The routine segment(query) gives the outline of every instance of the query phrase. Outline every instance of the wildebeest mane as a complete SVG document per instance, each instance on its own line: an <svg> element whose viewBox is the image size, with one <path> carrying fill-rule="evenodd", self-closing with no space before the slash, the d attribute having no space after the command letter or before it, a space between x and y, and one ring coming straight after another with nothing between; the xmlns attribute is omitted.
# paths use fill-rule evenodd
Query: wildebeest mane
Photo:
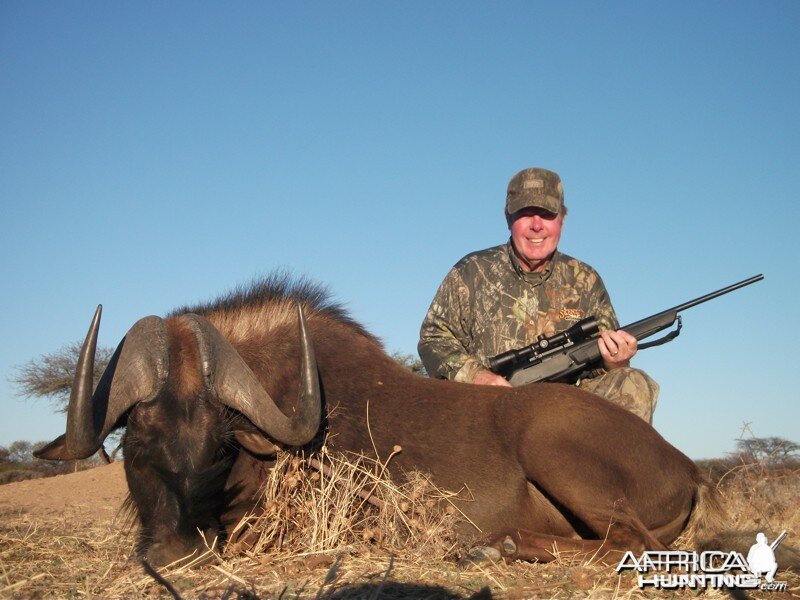
<svg viewBox="0 0 800 600"><path fill-rule="evenodd" d="M341 303L334 300L328 287L302 276L298 277L283 271L277 271L242 285L208 302L180 307L170 312L167 316L174 317L183 314L192 313L205 316L224 333L232 334L234 338L246 337L246 330L251 329L248 325L272 328L287 322L296 324L296 304L302 304L307 319L311 320L318 317L338 322L381 345L380 341L350 316L347 310Z"/></svg>

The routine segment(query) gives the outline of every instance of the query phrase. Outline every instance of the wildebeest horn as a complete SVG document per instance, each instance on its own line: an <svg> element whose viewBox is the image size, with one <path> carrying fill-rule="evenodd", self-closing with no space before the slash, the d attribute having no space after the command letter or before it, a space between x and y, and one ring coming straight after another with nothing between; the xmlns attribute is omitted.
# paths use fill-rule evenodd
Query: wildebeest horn
<svg viewBox="0 0 800 600"><path fill-rule="evenodd" d="M185 315L197 337L202 369L206 384L220 402L240 412L269 437L282 443L295 446L304 444L312 440L319 429L321 413L321 398L314 349L308 333L302 307L298 306L301 344L301 371L300 392L294 415L288 418L278 407L237 351L207 319L194 314Z"/></svg>
<svg viewBox="0 0 800 600"><path fill-rule="evenodd" d="M152 316L141 319L130 329L117 348L102 376L93 395L92 393L95 351L102 309L100 304L96 311L79 356L68 409L66 433L35 453L38 458L62 460L85 458L96 452L121 416L136 403L152 400L160 391L167 379L168 369L167 335L163 321L158 317Z"/></svg>

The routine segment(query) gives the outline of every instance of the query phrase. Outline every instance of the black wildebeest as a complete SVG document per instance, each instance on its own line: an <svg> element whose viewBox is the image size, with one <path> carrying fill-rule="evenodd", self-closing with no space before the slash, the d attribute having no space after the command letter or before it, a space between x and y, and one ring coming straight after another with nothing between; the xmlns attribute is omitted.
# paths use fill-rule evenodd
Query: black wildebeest
<svg viewBox="0 0 800 600"><path fill-rule="evenodd" d="M91 456L115 427L128 425L123 444L127 482L141 525L140 552L153 563L163 564L203 547L198 529L209 538L224 533L243 512L265 471L263 465L277 446L292 450L314 444L325 430L330 449L365 453L385 459L397 444L403 449L389 464L394 475L410 470L428 471L439 488L468 491L470 499L455 502L479 531L484 555L531 560L552 560L554 542L560 550L588 553L666 548L693 521L715 512L715 498L693 463L641 419L604 400L568 385L537 384L511 389L434 380L414 375L384 353L378 341L327 299L320 287L274 276L206 305L180 309L166 318L146 317L135 324L123 339L93 394L91 373L99 323L99 308L86 338L70 400L66 433L37 453L48 460Z"/></svg>

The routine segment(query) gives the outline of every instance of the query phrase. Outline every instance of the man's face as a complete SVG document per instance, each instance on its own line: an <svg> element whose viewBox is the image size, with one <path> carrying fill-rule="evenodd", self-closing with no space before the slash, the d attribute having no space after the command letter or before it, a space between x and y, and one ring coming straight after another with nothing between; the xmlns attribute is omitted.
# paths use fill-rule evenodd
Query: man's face
<svg viewBox="0 0 800 600"><path fill-rule="evenodd" d="M562 213L551 213L543 209L535 207L527 207L510 216L511 223L509 227L514 248L523 270L531 272L537 272L543 270L559 243L564 217Z"/></svg>

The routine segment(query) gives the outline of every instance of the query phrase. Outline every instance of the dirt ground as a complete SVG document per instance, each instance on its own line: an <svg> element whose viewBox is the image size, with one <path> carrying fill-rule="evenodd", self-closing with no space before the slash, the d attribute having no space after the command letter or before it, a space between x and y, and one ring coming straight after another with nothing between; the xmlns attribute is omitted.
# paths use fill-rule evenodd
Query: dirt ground
<svg viewBox="0 0 800 600"><path fill-rule="evenodd" d="M300 600L306 598L348 600L357 598L438 599L465 598L499 599L552 598L694 598L698 591L638 590L634 572L619 576L612 567L571 561L568 557L546 564L515 563L460 569L452 559L425 554L420 546L389 549L367 534L329 550L298 552L291 550L288 528L281 536L286 548L217 555L214 561L201 567L170 567L161 572L184 598L219 598ZM19 598L170 598L172 594L142 569L134 554L136 530L120 510L127 493L122 462L66 475L0 485L0 597ZM798 530L800 475L797 471L775 473L739 471L728 476L723 494L732 529L789 530L792 538ZM780 577L789 581L784 592L755 592L753 598L768 597L775 600L800 597L800 578L782 568ZM315 488L312 483L298 484L289 472L277 477L283 487L277 497L288 499L295 484ZM321 502L298 493L292 501L305 510ZM708 590L703 595L709 600L722 600L729 596L722 590ZM303 513L296 511L272 522L290 521L296 525ZM337 512L344 512L344 502L333 502ZM360 505L358 496L345 490Z"/></svg>
<svg viewBox="0 0 800 600"><path fill-rule="evenodd" d="M67 518L76 522L93 521L112 521L116 518L127 493L127 488L122 461L109 465L69 474L12 483L0 486L0 519L10 516L17 517L26 514L52 519L60 519Z"/></svg>

